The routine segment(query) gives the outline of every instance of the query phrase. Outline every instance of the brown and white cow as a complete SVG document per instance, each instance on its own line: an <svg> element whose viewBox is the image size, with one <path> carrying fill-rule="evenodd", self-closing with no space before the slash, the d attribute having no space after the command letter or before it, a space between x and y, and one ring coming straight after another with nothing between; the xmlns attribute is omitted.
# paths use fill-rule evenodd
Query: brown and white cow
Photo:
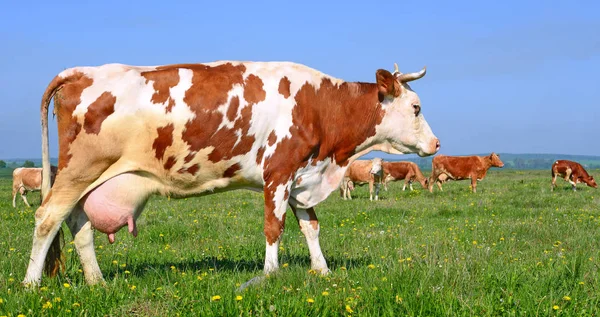
<svg viewBox="0 0 600 317"><path fill-rule="evenodd" d="M380 158L375 158L371 160L357 160L351 163L350 167L347 169L340 187L343 200L344 199L352 199L351 192L356 185L360 186L365 184L369 184L370 200L373 200L373 193L375 193L375 200L378 200L378 195L383 179L383 166L382 168L383 160Z"/></svg>
<svg viewBox="0 0 600 317"><path fill-rule="evenodd" d="M29 207L31 207L27 200L26 196L28 192L37 191L41 191L42 179L42 168L16 168L13 172L13 187L12 192L13 198L12 203L14 208L16 208L16 197L19 192L25 204ZM53 183L56 174L57 168L56 166L52 166L51 171L51 183Z"/></svg>
<svg viewBox="0 0 600 317"><path fill-rule="evenodd" d="M597 184L592 176L589 175L582 165L576 162L567 160L558 160L552 164L552 184L551 188L553 191L556 186L556 180L559 176L571 184L573 190L576 191L576 183L584 183L590 187L597 188Z"/></svg>
<svg viewBox="0 0 600 317"><path fill-rule="evenodd" d="M384 177L383 182L384 188L387 192L387 183L392 181L396 181L405 180L402 190L404 191L408 184L411 191L413 190L412 184L415 180L421 184L424 189L428 188L428 179L422 173L417 164L410 162L384 162L383 165Z"/></svg>
<svg viewBox="0 0 600 317"><path fill-rule="evenodd" d="M51 276L60 263L60 247L57 234L64 220L74 235L74 245L80 257L86 281L91 284L104 281L95 256L92 228L107 234L111 243L116 232L126 225L134 235L138 232L135 223L150 195L168 195L174 197L198 196L238 189L262 191L264 195L264 233L266 237L265 274L277 270L279 242L284 228L287 205L291 208L307 241L313 270L326 274L328 268L319 244L319 224L313 208L338 187L350 162L371 149L383 149L393 153L417 153L423 157L438 152L439 142L422 115L419 97L406 83L424 76L426 71L403 74L380 69L376 71L376 83L345 82L299 64L284 62L248 62L221 61L204 64L185 64L143 67L112 64L96 67L78 67L65 70L53 79L43 95L41 106L44 175L49 174L48 114L49 102L54 97L54 111L57 116L59 152L57 177L51 191L44 176L44 201L37 211L32 250L24 284L39 284L44 265Z"/></svg>
<svg viewBox="0 0 600 317"><path fill-rule="evenodd" d="M442 190L442 183L449 179L452 180L458 180L471 179L471 186L474 193L476 192L477 182L484 179L489 168L492 167L503 167L504 165L497 153L492 153L488 156L453 156L439 155L433 158L432 163L432 173L429 182L429 189L432 193L434 182Z"/></svg>

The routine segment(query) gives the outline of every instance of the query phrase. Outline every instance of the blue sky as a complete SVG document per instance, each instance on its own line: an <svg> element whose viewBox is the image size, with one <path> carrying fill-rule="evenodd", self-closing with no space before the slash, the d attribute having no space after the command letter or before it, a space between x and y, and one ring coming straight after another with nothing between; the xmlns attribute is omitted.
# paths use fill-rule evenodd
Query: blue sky
<svg viewBox="0 0 600 317"><path fill-rule="evenodd" d="M442 143L441 153L455 155L490 152L531 153L552 153L600 155L600 133L597 128L600 115L600 1L476 1L470 2L430 1L239 1L61 1L9 1L4 3L0 17L0 158L36 158L41 156L39 117L39 103L45 87L56 74L68 67L118 62L137 65L150 65L221 60L282 60L302 63L333 76L350 81L374 81L377 68L392 69L395 61L403 72L417 71L425 64L428 68L427 76L411 85L421 98L424 116ZM51 127L51 156L57 154L56 128L54 123Z"/></svg>

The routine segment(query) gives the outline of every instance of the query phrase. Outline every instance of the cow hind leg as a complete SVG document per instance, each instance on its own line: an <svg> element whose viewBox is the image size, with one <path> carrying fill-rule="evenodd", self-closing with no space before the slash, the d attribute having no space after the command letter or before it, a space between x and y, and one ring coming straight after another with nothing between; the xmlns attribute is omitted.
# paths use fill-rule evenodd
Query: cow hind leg
<svg viewBox="0 0 600 317"><path fill-rule="evenodd" d="M94 236L91 223L82 208L80 203L71 214L67 217L66 222L73 236L76 250L79 256L85 278L87 284L92 285L104 282L103 276L98 264L94 247Z"/></svg>
<svg viewBox="0 0 600 317"><path fill-rule="evenodd" d="M29 263L23 284L28 285L40 285L42 273L44 269L49 276L55 276L62 263L60 247L61 225L64 220L69 216L86 186L82 185L71 185L68 190L60 191L60 194L51 194L58 192L56 185L48 195L49 198L38 208L35 215L36 221L33 238L32 249Z"/></svg>
<svg viewBox="0 0 600 317"><path fill-rule="evenodd" d="M301 231L304 235L308 246L311 260L311 269L322 274L327 274L331 271L328 268L327 264L322 252L319 241L320 227L317 217L313 208L304 209L295 207L290 204L293 212L297 219Z"/></svg>
<svg viewBox="0 0 600 317"><path fill-rule="evenodd" d="M20 194L24 202L27 206L27 207L31 207L31 206L28 202L26 197L27 195L27 189L26 191L23 187L22 189L21 187Z"/></svg>
<svg viewBox="0 0 600 317"><path fill-rule="evenodd" d="M18 187L13 186L12 195L13 199L12 197L12 202L13 208L16 208L16 196L19 190L18 191Z"/></svg>

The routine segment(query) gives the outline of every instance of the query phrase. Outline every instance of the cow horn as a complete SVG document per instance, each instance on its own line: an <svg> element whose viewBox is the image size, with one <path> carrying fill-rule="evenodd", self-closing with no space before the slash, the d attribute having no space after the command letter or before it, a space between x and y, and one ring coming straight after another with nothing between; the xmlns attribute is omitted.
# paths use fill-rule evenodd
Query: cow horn
<svg viewBox="0 0 600 317"><path fill-rule="evenodd" d="M401 82L409 82L418 79L422 78L426 73L426 67L423 67L423 69L421 71L413 73L408 73L399 75L397 79Z"/></svg>
<svg viewBox="0 0 600 317"><path fill-rule="evenodd" d="M400 73L397 63L394 63L394 74L400 74Z"/></svg>

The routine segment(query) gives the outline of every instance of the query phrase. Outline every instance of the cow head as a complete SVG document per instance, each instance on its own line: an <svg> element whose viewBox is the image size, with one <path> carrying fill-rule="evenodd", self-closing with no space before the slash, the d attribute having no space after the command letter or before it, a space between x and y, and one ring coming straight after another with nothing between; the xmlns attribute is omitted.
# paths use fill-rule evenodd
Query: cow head
<svg viewBox="0 0 600 317"><path fill-rule="evenodd" d="M372 163L370 171L371 174L379 175L383 173L383 160L380 158L374 158L373 160L372 158Z"/></svg>
<svg viewBox="0 0 600 317"><path fill-rule="evenodd" d="M427 189L428 188L429 180L428 178L423 178L423 179L419 181L422 186L423 189Z"/></svg>
<svg viewBox="0 0 600 317"><path fill-rule="evenodd" d="M586 179L584 179L584 182L589 186L594 188L598 188L596 187L598 186L593 177L594 176L590 176Z"/></svg>
<svg viewBox="0 0 600 317"><path fill-rule="evenodd" d="M381 69L376 72L376 76L379 98L384 114L381 124L378 126L378 130L384 138L382 147L384 148L389 145L386 152L397 154L416 153L420 156L426 156L434 154L439 150L440 146L439 140L436 138L421 112L422 108L419 97L410 87L407 83L414 80L421 78L425 75L427 69L423 68L420 72L403 74L399 72L396 64L395 71L393 74L386 70Z"/></svg>
<svg viewBox="0 0 600 317"><path fill-rule="evenodd" d="M500 159L499 155L498 155L495 153L491 153L489 157L491 164L491 166L502 168L504 165L504 164Z"/></svg>

